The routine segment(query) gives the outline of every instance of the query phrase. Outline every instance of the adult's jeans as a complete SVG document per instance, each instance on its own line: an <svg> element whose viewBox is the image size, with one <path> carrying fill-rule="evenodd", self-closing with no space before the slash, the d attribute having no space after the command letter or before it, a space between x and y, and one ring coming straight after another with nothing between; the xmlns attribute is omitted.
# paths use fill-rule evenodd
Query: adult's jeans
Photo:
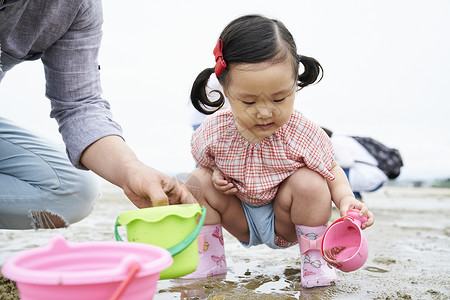
<svg viewBox="0 0 450 300"><path fill-rule="evenodd" d="M100 194L99 182L91 171L78 170L70 162L63 147L56 145L32 132L18 126L9 120L0 117L0 229L30 229L63 227L81 220L90 214ZM54 224L55 217L59 222L63 226Z"/></svg>

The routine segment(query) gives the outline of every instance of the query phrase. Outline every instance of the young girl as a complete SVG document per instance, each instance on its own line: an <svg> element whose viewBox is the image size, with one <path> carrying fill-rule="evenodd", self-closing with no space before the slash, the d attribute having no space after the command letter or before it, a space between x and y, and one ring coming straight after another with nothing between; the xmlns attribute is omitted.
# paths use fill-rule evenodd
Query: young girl
<svg viewBox="0 0 450 300"><path fill-rule="evenodd" d="M193 157L200 167L193 172L186 182L199 203L207 208L206 221L200 239L204 245L201 249L200 264L196 271L188 277L210 276L226 272L222 232L222 226L246 247L261 244L274 248L284 248L296 244L301 238L318 239L324 234L331 216L332 200L343 216L349 209L356 208L369 219L361 226L365 228L373 224L375 218L365 205L355 199L345 175L333 158L334 152L329 138L321 128L310 121L301 113L293 108L296 91L319 80L322 73L322 67L315 59L299 55L292 35L281 22L257 15L247 15L232 21L223 31L214 50L216 63L215 68L207 68L199 74L192 87L191 100L196 109L206 114L211 114L193 134L191 144ZM336 284L336 272L323 260L318 248L310 247L301 250L301 283L303 287L326 286ZM223 105L225 97L218 90L220 100L209 101L205 88L211 73L216 74L232 109L216 111ZM299 75L300 63L305 70Z"/></svg>

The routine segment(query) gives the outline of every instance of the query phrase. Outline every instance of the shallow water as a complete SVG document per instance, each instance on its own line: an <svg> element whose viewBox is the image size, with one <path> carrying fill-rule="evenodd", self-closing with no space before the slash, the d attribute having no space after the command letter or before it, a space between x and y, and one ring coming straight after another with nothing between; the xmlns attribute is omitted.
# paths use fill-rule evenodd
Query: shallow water
<svg viewBox="0 0 450 300"><path fill-rule="evenodd" d="M339 281L336 286L324 288L305 289L300 286L300 270L298 245L284 250L274 250L264 246L259 246L248 249L244 248L228 233L224 231L228 269L227 275L219 278L199 280L163 280L158 282L158 290L154 300L173 299L340 299L450 299L450 213L450 190L434 190L395 188L388 187L366 196L365 200L376 216L375 226L364 230L369 246L369 256L365 265L357 271L346 273L338 271ZM91 216L67 229L31 231L0 230L0 264L12 255L23 250L45 245L56 234L64 235L69 242L114 240L114 220L122 212L134 208L118 189L107 185L101 199ZM4 293L0 299L17 300ZM337 211L333 210L333 217L338 218Z"/></svg>

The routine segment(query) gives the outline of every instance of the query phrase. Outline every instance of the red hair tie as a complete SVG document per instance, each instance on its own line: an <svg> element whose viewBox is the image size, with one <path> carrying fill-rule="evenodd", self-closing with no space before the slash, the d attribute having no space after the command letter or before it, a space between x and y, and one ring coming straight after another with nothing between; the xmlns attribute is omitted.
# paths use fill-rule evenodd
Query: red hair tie
<svg viewBox="0 0 450 300"><path fill-rule="evenodd" d="M214 49L213 53L215 57L216 64L215 69L215 73L218 78L226 67L227 66L223 58L222 47L223 49L223 43L221 39L219 39Z"/></svg>

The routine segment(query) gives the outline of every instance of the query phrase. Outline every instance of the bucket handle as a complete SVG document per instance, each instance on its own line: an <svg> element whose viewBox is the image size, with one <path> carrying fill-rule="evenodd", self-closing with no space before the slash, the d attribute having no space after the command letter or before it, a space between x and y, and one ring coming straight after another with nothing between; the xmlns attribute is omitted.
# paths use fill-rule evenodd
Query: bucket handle
<svg viewBox="0 0 450 300"><path fill-rule="evenodd" d="M168 250L172 256L174 256L178 254L188 247L197 237L204 223L206 216L206 207L202 206L201 211L202 215L196 227L195 228L184 240L177 244L165 250ZM118 221L119 217L117 217L115 224L115 236L117 241L123 241L118 231Z"/></svg>
<svg viewBox="0 0 450 300"><path fill-rule="evenodd" d="M133 263L128 270L124 280L121 283L113 295L109 300L118 300L122 295L131 283L131 282L135 277L139 271L140 271L141 267L138 263Z"/></svg>

